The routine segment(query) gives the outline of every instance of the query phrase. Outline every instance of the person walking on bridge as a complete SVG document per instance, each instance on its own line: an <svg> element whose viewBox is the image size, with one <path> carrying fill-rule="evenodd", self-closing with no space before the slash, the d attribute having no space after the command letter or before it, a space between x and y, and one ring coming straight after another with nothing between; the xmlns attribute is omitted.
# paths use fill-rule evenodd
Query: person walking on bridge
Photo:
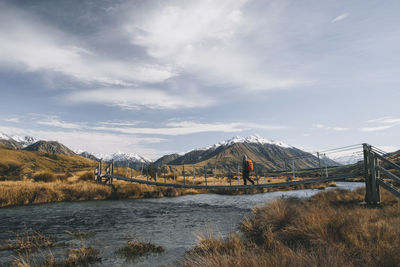
<svg viewBox="0 0 400 267"><path fill-rule="evenodd" d="M247 155L245 155L243 156L242 169L242 175L244 183L244 185L247 185L247 180L251 182L254 186L254 182L249 176L251 171L253 171L253 162L249 159L248 159Z"/></svg>

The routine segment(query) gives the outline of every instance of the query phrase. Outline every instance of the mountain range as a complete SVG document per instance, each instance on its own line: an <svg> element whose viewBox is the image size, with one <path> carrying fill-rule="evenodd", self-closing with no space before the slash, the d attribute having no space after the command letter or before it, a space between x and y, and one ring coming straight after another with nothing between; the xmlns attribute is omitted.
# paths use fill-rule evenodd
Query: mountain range
<svg viewBox="0 0 400 267"><path fill-rule="evenodd" d="M247 155L253 162L256 170L262 170L279 171L293 168L297 169L316 168L319 166L320 162L317 157L309 153L289 145L283 142L270 140L264 138L258 135L253 135L248 137L243 137L237 136L225 141L203 148L190 151L182 155L174 154L165 156L155 162L156 164L173 165L180 165L187 164L199 166L215 167L227 169L236 169L242 162L243 155ZM324 158L320 160L322 166L339 166L340 164L328 158Z"/></svg>
<svg viewBox="0 0 400 267"><path fill-rule="evenodd" d="M138 154L118 152L110 155L94 155L85 151L78 151L74 152L64 145L54 141L37 141L34 137L25 136L27 137L11 136L0 133L0 145L13 149L22 149L32 151L38 151L53 154L77 155L94 160L101 159L106 162L114 161L117 166L131 167L137 169L144 165L153 163L157 166L170 165L180 165L187 164L201 166L215 167L229 169L236 169L241 162L243 155L247 155L254 162L256 169L265 169L273 171L278 171L286 168L291 169L317 168L320 164L323 166L337 166L341 164L325 157L319 161L316 156L282 142L278 141L269 140L257 135L246 137L237 136L225 141L220 142L210 146L189 151L183 154L171 154L163 156L154 162Z"/></svg>

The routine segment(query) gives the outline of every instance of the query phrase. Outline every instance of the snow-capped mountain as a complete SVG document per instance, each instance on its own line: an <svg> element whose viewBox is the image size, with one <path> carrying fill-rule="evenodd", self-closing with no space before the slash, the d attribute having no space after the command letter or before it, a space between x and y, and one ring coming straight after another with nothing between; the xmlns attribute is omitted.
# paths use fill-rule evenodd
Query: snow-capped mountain
<svg viewBox="0 0 400 267"><path fill-rule="evenodd" d="M166 163L166 158L163 159L163 164L178 165L189 164L193 164L209 166L220 166L227 169L231 169L236 168L242 161L243 155L247 155L260 168L271 170L280 170L284 169L287 163L285 159L297 158L293 163L293 159L291 164L294 164L296 169L310 168L314 168L318 166L318 158L311 154L296 148L280 141L275 141L264 138L258 135L253 135L246 137L237 136L228 140L222 141L213 145L199 149L192 150L182 155L174 155L174 157L168 157L172 160ZM329 159L327 161L328 166L336 166L339 164Z"/></svg>
<svg viewBox="0 0 400 267"><path fill-rule="evenodd" d="M36 138L30 136L26 136L22 137L20 136L15 135L11 136L11 138L18 142L24 147L26 147L38 141Z"/></svg>
<svg viewBox="0 0 400 267"><path fill-rule="evenodd" d="M200 150L216 149L217 148L221 146L230 146L237 143L250 143L265 144L269 144L274 145L285 148L291 148L293 147L281 141L270 140L262 137L257 134L246 137L236 136L229 139L210 146L199 149Z"/></svg>
<svg viewBox="0 0 400 267"><path fill-rule="evenodd" d="M143 156L139 155L135 153L125 153L120 151L109 155L103 155L103 160L108 161L114 160L114 162L121 162L126 161L133 162L148 163L152 161Z"/></svg>
<svg viewBox="0 0 400 267"><path fill-rule="evenodd" d="M36 142L37 140L34 138L30 136L25 136L23 137L15 135L10 135L3 133L0 132L0 144L1 144L6 147L14 149L21 149L26 147Z"/></svg>

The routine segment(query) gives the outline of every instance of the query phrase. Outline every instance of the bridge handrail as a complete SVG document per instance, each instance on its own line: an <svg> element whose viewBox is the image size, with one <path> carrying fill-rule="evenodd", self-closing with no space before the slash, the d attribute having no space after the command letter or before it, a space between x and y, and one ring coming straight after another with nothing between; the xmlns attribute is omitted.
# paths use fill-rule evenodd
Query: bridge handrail
<svg viewBox="0 0 400 267"><path fill-rule="evenodd" d="M155 182L131 178L115 175L104 175L104 177L138 183L150 185L170 187L181 188L204 189L218 190L219 189L240 189L263 188L268 188L286 186L291 186L305 184L338 180L349 178L353 178L355 175L345 175L320 178L297 181L277 183L260 184L252 185L206 185L184 184L169 183Z"/></svg>
<svg viewBox="0 0 400 267"><path fill-rule="evenodd" d="M377 153L374 153L376 156L377 157L381 160L387 164L400 171L400 166L388 159L382 156Z"/></svg>

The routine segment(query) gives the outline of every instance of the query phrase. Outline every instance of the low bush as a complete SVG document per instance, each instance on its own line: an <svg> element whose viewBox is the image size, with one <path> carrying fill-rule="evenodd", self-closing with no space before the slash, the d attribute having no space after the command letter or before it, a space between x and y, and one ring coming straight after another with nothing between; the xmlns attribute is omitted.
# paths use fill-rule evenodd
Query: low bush
<svg viewBox="0 0 400 267"><path fill-rule="evenodd" d="M277 199L262 207L258 207L253 210L253 215L243 221L240 226L241 235L233 235L225 239L203 238L197 246L187 253L183 262L184 266L297 266L400 266L400 227L400 202L392 195L386 191L382 190L382 205L376 206L360 205L364 197L365 189L359 189L354 191L338 190L332 190L317 194L308 199Z"/></svg>
<svg viewBox="0 0 400 267"><path fill-rule="evenodd" d="M130 238L124 247L123 247L118 250L117 249L117 254L123 255L124 256L130 259L134 259L141 256L151 253L160 253L164 252L164 248L160 246L157 246L153 244L139 241L138 240L134 238Z"/></svg>
<svg viewBox="0 0 400 267"><path fill-rule="evenodd" d="M0 180L18 180L22 179L22 173L23 169L22 166L16 163L0 163Z"/></svg>
<svg viewBox="0 0 400 267"><path fill-rule="evenodd" d="M53 182L57 180L57 178L53 173L47 172L44 172L37 174L33 176L33 180L36 182Z"/></svg>
<svg viewBox="0 0 400 267"><path fill-rule="evenodd" d="M87 172L86 172L79 176L78 180L81 181L94 181L94 173L89 171Z"/></svg>

